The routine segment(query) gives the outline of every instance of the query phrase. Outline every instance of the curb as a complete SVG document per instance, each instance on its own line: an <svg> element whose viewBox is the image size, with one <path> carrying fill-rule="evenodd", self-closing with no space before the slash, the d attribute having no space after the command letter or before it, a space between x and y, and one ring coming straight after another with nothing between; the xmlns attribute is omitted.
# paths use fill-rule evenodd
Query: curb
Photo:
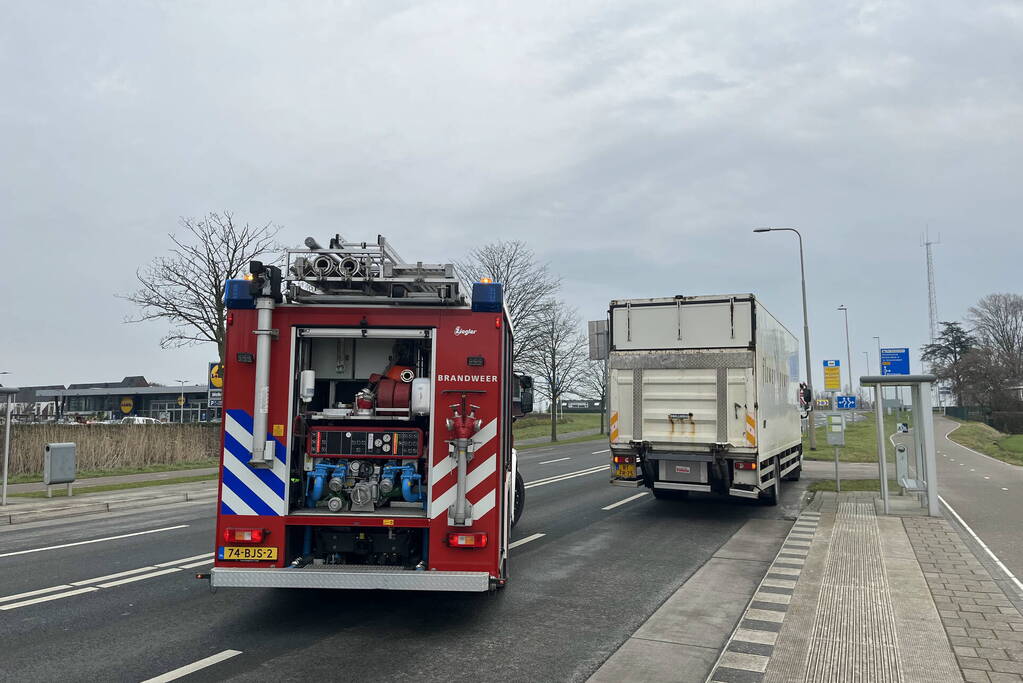
<svg viewBox="0 0 1023 683"><path fill-rule="evenodd" d="M762 681L773 653L777 634L781 629L796 583L800 576L810 544L814 537L820 516L819 512L804 510L798 517L732 633L707 679L707 683L737 681Z"/></svg>
<svg viewBox="0 0 1023 683"><path fill-rule="evenodd" d="M197 491L155 496L148 498L135 498L68 506L54 509L7 513L0 515L0 525L9 525L39 521L43 521L65 517L99 514L129 509L153 507L184 502L215 500L217 496L217 489L210 491Z"/></svg>

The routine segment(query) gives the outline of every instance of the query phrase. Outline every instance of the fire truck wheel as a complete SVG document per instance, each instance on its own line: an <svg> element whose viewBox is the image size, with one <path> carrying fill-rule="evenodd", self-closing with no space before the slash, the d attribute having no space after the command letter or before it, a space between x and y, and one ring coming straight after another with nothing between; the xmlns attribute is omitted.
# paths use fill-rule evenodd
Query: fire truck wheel
<svg viewBox="0 0 1023 683"><path fill-rule="evenodd" d="M513 528L517 524L524 510L525 486L521 473L516 472L514 506L512 524Z"/></svg>

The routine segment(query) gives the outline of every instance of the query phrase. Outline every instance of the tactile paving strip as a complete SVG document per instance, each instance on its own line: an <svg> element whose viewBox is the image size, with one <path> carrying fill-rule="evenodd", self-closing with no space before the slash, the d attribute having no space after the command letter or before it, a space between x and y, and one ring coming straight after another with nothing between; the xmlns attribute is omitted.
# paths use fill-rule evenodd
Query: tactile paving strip
<svg viewBox="0 0 1023 683"><path fill-rule="evenodd" d="M876 517L871 503L844 502L839 505L821 583L818 607L810 637L805 672L805 681L826 681L840 683L859 681L903 681L898 656L898 644L895 618Z"/></svg>

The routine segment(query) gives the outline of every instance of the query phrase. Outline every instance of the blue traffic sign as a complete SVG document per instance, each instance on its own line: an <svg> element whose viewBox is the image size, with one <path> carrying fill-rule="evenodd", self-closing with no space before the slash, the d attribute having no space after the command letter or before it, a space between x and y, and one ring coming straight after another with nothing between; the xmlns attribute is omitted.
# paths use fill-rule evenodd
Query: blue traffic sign
<svg viewBox="0 0 1023 683"><path fill-rule="evenodd" d="M880 352L881 375L906 375L910 374L909 348L882 348Z"/></svg>
<svg viewBox="0 0 1023 683"><path fill-rule="evenodd" d="M857 397L853 395L845 396L847 395L836 396L836 408L840 410L853 410L857 408Z"/></svg>

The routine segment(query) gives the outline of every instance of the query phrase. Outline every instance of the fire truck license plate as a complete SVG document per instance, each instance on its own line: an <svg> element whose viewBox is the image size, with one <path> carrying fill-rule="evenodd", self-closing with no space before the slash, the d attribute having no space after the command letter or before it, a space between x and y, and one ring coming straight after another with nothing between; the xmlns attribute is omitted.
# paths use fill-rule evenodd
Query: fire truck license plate
<svg viewBox="0 0 1023 683"><path fill-rule="evenodd" d="M219 547L218 559L229 561L273 561L278 559L278 547L257 547L235 546Z"/></svg>
<svg viewBox="0 0 1023 683"><path fill-rule="evenodd" d="M632 479L636 478L636 468L635 464L618 464L615 474L616 478L625 479Z"/></svg>

